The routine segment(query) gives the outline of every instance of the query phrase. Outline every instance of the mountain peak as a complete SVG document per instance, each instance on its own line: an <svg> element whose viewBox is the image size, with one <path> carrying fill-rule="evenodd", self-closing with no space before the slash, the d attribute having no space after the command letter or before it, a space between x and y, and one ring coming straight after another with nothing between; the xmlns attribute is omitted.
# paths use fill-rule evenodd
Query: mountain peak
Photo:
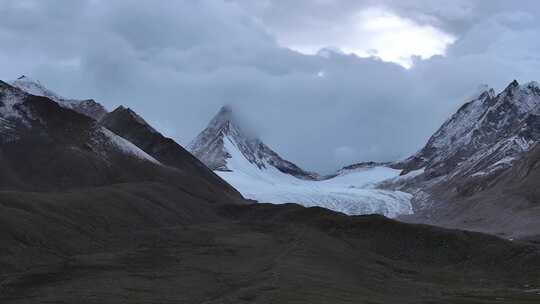
<svg viewBox="0 0 540 304"><path fill-rule="evenodd" d="M50 90L39 81L31 78L25 75L22 75L15 80L10 82L11 85L29 94L49 98L61 106L75 111L99 121L104 115L108 113L104 106L97 102L91 99L82 100L65 98Z"/></svg>
<svg viewBox="0 0 540 304"><path fill-rule="evenodd" d="M220 108L220 109L218 113L213 117L208 126L208 128L215 129L219 129L223 128L226 124L231 123L236 123L234 118L233 111L232 107L229 105L225 105Z"/></svg>
<svg viewBox="0 0 540 304"><path fill-rule="evenodd" d="M38 80L36 80L23 74L24 75L19 76L15 81L20 81L42 85L40 81Z"/></svg>
<svg viewBox="0 0 540 304"><path fill-rule="evenodd" d="M45 87L40 81L33 79L25 75L22 75L15 80L10 82L10 84L30 94L38 96L43 96L53 100L54 101L58 102L65 99L64 97L60 96L54 92Z"/></svg>
<svg viewBox="0 0 540 304"><path fill-rule="evenodd" d="M519 86L519 82L515 79L509 84L509 87L517 87Z"/></svg>
<svg viewBox="0 0 540 304"><path fill-rule="evenodd" d="M102 123L106 125L111 123L111 121L120 121L126 124L130 121L136 123L139 127L143 127L154 133L158 133L151 125L138 114L134 111L128 107L123 107L125 106L121 105L114 110L110 113L106 115L103 119Z"/></svg>
<svg viewBox="0 0 540 304"><path fill-rule="evenodd" d="M519 90L521 86L520 85L518 81L514 79L513 81L509 83L502 93L506 95L512 95Z"/></svg>
<svg viewBox="0 0 540 304"><path fill-rule="evenodd" d="M222 113L228 114L226 113L232 114L233 110L231 105L230 104L226 104L222 106L219 112Z"/></svg>
<svg viewBox="0 0 540 304"><path fill-rule="evenodd" d="M535 93L539 95L540 95L540 87L539 83L535 81L531 81L521 84L516 80L513 80L503 91L503 93L510 93L515 92L518 90L527 93Z"/></svg>
<svg viewBox="0 0 540 304"><path fill-rule="evenodd" d="M540 95L540 86L538 82L534 81L531 81L523 85L524 88L531 91L532 92L537 94Z"/></svg>
<svg viewBox="0 0 540 304"><path fill-rule="evenodd" d="M249 133L251 130L247 127L247 131L242 129L240 124L230 105L224 105L212 119L208 126L188 145L188 150L211 169L218 171L233 171L235 163L246 161L259 170L265 170L272 167L286 174L302 179L315 179L319 177L314 173L305 171L294 164L282 158L274 151L266 145L257 137Z"/></svg>
<svg viewBox="0 0 540 304"><path fill-rule="evenodd" d="M536 81L520 85L517 80L513 80L499 95L483 93L479 98L465 104L435 132L426 145L420 152L410 159L411 168L418 169L424 166L431 177L446 176L471 175L478 172L492 172L489 166L529 149L532 143L537 142L540 135L535 123L527 123L531 120L536 121L540 112L540 90Z"/></svg>

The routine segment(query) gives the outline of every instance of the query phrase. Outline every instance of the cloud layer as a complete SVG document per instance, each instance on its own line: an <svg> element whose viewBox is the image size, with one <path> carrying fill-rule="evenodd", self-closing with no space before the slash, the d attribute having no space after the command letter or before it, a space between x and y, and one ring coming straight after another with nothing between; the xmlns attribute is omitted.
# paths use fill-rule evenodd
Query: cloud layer
<svg viewBox="0 0 540 304"><path fill-rule="evenodd" d="M65 96L95 98L111 109L120 104L131 106L165 133L185 145L201 130L222 104L230 104L250 121L262 139L289 159L308 169L326 172L355 161L375 160L384 161L404 157L418 149L432 132L451 114L478 85L486 83L499 89L515 78L521 81L540 79L540 14L534 1L464 1L451 1L449 5L436 1L339 1L335 0L299 1L270 0L262 1L233 0L135 1L7 0L0 7L0 65L0 79L8 80L27 73ZM329 46L346 48L348 20L374 9L424 29L431 29L456 40L444 50L444 56L425 56L412 48L393 45L391 51L414 63L410 69L375 58L364 58L335 51L323 52L325 56L303 54L284 47L284 37L324 46L324 35L316 35L325 25L339 28ZM370 40L372 32L358 32L355 41ZM390 50L381 49L372 52L379 55Z"/></svg>

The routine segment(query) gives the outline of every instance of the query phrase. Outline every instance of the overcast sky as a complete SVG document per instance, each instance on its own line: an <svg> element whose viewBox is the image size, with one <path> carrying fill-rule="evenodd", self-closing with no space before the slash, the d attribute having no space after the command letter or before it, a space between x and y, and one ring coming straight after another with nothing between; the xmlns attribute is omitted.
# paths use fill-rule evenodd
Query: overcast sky
<svg viewBox="0 0 540 304"><path fill-rule="evenodd" d="M0 79L11 80L22 74L29 75L65 97L95 98L111 110L122 103L134 109L165 134L185 145L202 130L222 104L231 104L237 112L248 119L265 142L288 159L307 169L327 172L352 162L372 160L383 161L403 158L418 150L443 121L450 115L483 83L500 90L513 79L523 82L540 79L540 6L537 1L393 0L379 1L357 0L131 0L2 0L0 7Z"/></svg>

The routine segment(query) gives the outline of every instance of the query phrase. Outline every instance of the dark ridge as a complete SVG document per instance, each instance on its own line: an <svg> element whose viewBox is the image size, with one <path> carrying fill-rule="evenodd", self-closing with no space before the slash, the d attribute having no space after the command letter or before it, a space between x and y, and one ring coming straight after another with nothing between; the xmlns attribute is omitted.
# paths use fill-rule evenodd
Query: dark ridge
<svg viewBox="0 0 540 304"><path fill-rule="evenodd" d="M99 122L104 126L110 130L128 140L163 164L177 169L183 172L191 172L196 171L203 176L205 182L221 187L238 196L241 196L235 189L209 169L190 153L173 140L164 136L153 128L143 119L131 109L121 106L107 115Z"/></svg>

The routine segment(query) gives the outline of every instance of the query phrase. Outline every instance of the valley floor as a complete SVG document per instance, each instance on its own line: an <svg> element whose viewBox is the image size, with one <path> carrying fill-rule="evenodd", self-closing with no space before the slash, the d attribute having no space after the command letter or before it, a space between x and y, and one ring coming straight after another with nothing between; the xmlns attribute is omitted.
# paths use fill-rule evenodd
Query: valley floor
<svg viewBox="0 0 540 304"><path fill-rule="evenodd" d="M538 303L540 296L540 250L534 246L506 241L483 234L447 230L429 226L404 224L378 216L346 216L318 208L304 208L297 205L218 205L191 198L180 190L158 184L126 184L67 193L43 194L0 192L2 250L0 254L0 302L6 303L321 303ZM17 223L8 219L16 217Z"/></svg>

